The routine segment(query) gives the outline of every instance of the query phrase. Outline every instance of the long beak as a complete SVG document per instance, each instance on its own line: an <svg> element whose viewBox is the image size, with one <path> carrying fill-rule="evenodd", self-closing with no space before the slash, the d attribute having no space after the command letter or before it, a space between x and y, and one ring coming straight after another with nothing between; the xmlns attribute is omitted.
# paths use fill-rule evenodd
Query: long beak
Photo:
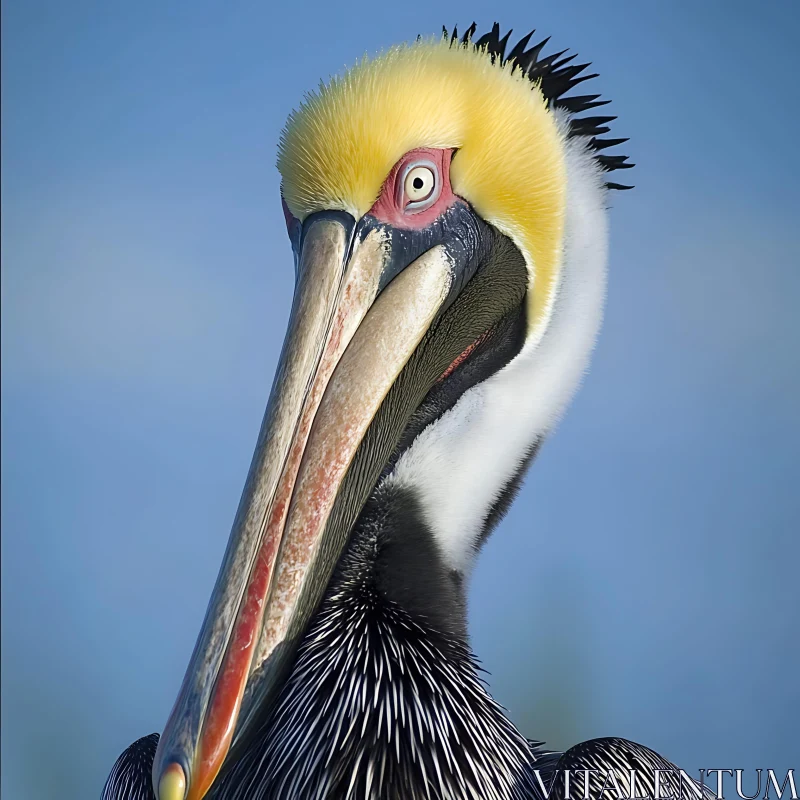
<svg viewBox="0 0 800 800"><path fill-rule="evenodd" d="M326 535L342 482L381 403L448 298L453 279L450 261L440 245L422 254L383 288L390 252L385 236L375 228L363 240L354 235L354 220L344 213L325 212L306 219L297 265L297 284L290 323L268 407L220 573L179 695L158 746L152 774L159 800L200 800L212 786L232 745L244 740L259 722L261 708L294 653L297 636L304 628L319 599L319 581L329 578L339 554Z"/></svg>

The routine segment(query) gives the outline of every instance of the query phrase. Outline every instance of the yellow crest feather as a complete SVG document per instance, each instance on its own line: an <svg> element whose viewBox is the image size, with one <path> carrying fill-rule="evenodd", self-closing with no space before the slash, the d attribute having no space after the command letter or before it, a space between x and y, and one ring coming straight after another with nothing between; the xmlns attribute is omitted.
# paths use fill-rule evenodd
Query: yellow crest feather
<svg viewBox="0 0 800 800"><path fill-rule="evenodd" d="M483 219L511 238L523 253L529 268L529 334L541 334L549 319L561 256L566 188L563 146L555 121L540 90L518 69L492 61L485 51L431 40L395 47L373 59L364 58L356 66L306 97L300 108L291 114L281 138L278 162L284 198L291 212L301 220L318 210L346 210L358 220L372 207L390 170L407 151L420 147L459 148L450 168L453 192L466 200Z"/></svg>

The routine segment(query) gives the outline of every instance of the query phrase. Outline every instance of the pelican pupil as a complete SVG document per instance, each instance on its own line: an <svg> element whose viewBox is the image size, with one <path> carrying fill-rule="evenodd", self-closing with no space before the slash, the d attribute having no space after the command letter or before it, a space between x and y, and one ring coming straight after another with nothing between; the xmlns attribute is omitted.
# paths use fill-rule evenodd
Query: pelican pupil
<svg viewBox="0 0 800 800"><path fill-rule="evenodd" d="M415 189L420 189L422 188L424 184L423 180L419 177L415 177L413 181L413 185Z"/></svg>

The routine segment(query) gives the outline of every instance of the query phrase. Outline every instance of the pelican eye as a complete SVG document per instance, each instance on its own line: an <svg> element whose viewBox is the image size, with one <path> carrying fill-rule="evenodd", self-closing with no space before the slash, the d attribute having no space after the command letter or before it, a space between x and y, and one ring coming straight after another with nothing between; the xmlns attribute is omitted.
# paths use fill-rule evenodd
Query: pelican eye
<svg viewBox="0 0 800 800"><path fill-rule="evenodd" d="M439 198L440 190L437 167L432 163L426 162L422 163L416 162L408 165L406 169L402 184L402 197L401 208L408 213L414 213L430 207Z"/></svg>
<svg viewBox="0 0 800 800"><path fill-rule="evenodd" d="M416 202L428 199L433 192L435 185L435 176L433 172L430 168L423 166L418 166L411 169L406 176L405 181L405 190L407 199L412 202Z"/></svg>

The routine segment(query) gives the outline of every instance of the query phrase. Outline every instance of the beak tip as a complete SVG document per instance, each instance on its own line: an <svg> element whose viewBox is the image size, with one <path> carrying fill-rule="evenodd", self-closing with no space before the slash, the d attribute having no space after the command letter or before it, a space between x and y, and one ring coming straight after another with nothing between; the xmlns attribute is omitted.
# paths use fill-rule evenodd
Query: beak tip
<svg viewBox="0 0 800 800"><path fill-rule="evenodd" d="M158 786L158 800L184 800L186 789L186 780L184 772L182 768L178 763L172 762L166 766L161 775Z"/></svg>

